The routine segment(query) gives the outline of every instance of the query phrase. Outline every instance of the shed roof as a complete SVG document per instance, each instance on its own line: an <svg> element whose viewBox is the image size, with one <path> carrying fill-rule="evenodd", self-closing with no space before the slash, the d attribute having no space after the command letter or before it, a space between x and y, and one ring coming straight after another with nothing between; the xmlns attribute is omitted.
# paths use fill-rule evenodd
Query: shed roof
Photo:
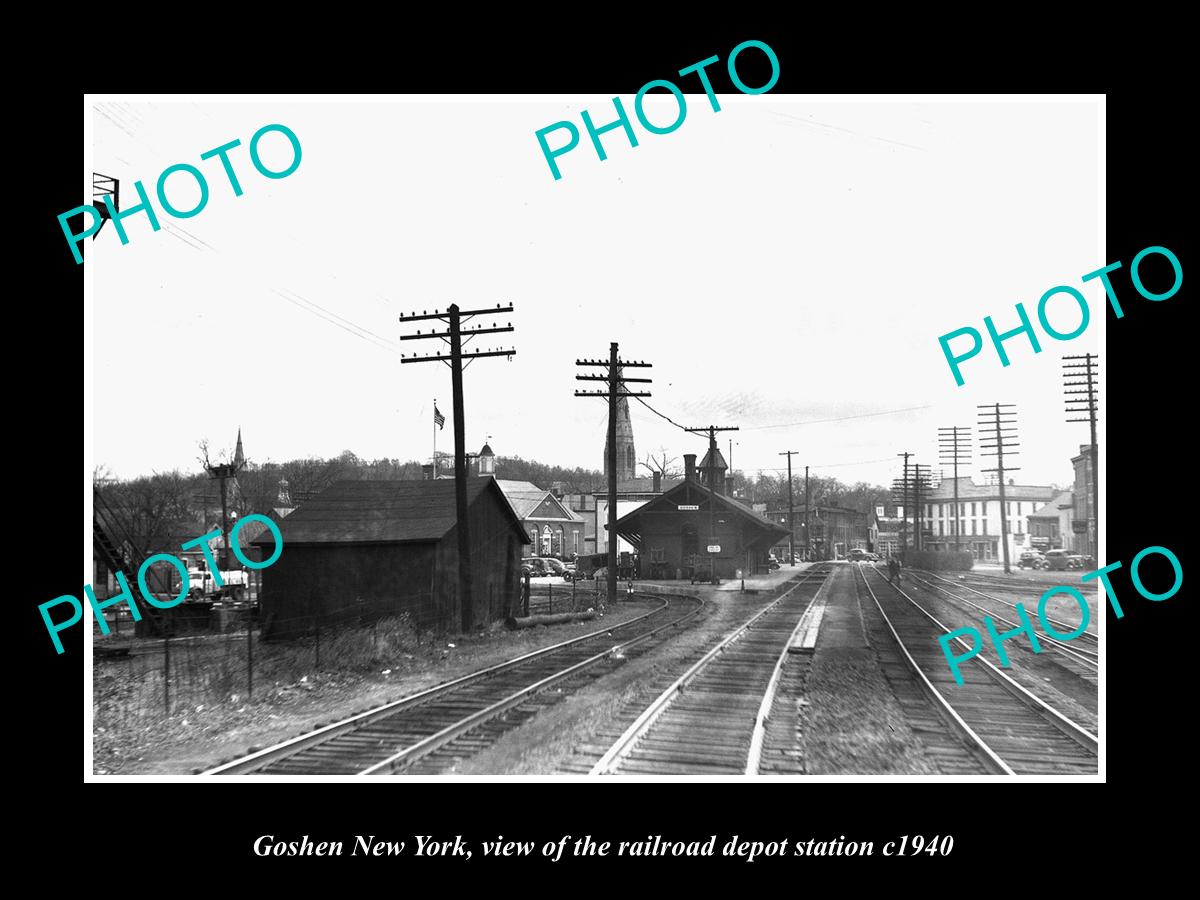
<svg viewBox="0 0 1200 900"><path fill-rule="evenodd" d="M433 480L358 480L338 481L296 509L278 524L285 544L437 542L454 527L456 521L455 480ZM485 491L491 491L507 512L514 528L520 531L520 522L508 501L491 478L467 479L467 503L472 506ZM274 540L268 533L254 540L256 544Z"/></svg>

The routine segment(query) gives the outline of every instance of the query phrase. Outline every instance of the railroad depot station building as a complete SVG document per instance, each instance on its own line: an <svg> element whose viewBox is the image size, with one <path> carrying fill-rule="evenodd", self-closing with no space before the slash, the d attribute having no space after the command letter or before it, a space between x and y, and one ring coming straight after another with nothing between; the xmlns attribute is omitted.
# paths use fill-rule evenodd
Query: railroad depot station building
<svg viewBox="0 0 1200 900"><path fill-rule="evenodd" d="M685 470L684 479L617 520L617 533L635 549L639 556L639 578L659 579L707 577L711 566L717 578L733 579L739 570L746 576L765 570L770 548L789 532L787 528L767 519L747 505L726 495L726 465L719 451L710 450L698 468L695 454L684 454Z"/></svg>

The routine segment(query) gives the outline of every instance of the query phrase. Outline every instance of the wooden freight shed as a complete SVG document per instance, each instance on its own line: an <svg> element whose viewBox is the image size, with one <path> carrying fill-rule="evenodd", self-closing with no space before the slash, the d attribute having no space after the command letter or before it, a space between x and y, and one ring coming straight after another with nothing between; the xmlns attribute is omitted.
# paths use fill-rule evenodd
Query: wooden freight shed
<svg viewBox="0 0 1200 900"><path fill-rule="evenodd" d="M407 613L417 627L454 631L461 621L458 593L458 562L454 479L437 480L340 481L308 500L279 523L284 545L279 559L263 572L262 618L264 639L283 638L308 633L313 627L366 622ZM493 479L469 479L467 488L474 620L480 626L505 617L516 607L522 544L527 539L511 506ZM255 541L269 546L274 538L266 532Z"/></svg>
<svg viewBox="0 0 1200 900"><path fill-rule="evenodd" d="M770 548L789 532L787 528L767 520L748 506L724 494L724 472L716 466L711 474L712 489L696 476L695 455L687 454L685 458L685 479L681 482L617 521L617 533L635 547L638 553L639 575L643 578L707 578L712 564L717 578L734 578L739 568L747 576L765 569ZM710 553L709 546L719 548Z"/></svg>

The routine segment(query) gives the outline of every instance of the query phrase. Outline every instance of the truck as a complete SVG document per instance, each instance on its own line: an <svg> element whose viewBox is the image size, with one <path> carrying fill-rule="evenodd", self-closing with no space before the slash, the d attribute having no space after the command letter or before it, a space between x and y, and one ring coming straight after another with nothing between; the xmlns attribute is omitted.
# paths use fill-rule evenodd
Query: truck
<svg viewBox="0 0 1200 900"><path fill-rule="evenodd" d="M230 570L222 570L220 574L222 584L217 586L213 572L207 569L188 569L189 587L189 600L229 601L238 602L249 599L249 576L245 568Z"/></svg>

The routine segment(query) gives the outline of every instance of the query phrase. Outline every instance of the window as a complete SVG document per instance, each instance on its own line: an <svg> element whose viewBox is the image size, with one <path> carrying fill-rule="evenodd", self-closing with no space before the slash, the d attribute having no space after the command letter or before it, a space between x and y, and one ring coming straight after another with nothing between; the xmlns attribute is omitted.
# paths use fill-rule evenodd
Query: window
<svg viewBox="0 0 1200 900"><path fill-rule="evenodd" d="M1012 514L1011 502L1006 500L1005 505L1005 512L1007 516L1011 516Z"/></svg>
<svg viewBox="0 0 1200 900"><path fill-rule="evenodd" d="M633 446L627 446L626 451L626 464L632 474L635 469L635 452Z"/></svg>
<svg viewBox="0 0 1200 900"><path fill-rule="evenodd" d="M926 518L933 518L933 509L932 504L927 504Z"/></svg>
<svg viewBox="0 0 1200 900"><path fill-rule="evenodd" d="M988 528L987 520L985 517L982 521L982 534L986 535L988 532L987 528Z"/></svg>
<svg viewBox="0 0 1200 900"><path fill-rule="evenodd" d="M959 517L965 517L965 503L959 503Z"/></svg>
<svg viewBox="0 0 1200 900"><path fill-rule="evenodd" d="M897 518L905 518L904 507L902 506L897 506L897 510L896 515Z"/></svg>
<svg viewBox="0 0 1200 900"><path fill-rule="evenodd" d="M656 548L650 548L650 558L651 562L664 562L664 549L660 547Z"/></svg>
<svg viewBox="0 0 1200 900"><path fill-rule="evenodd" d="M971 504L971 515L976 517L977 513L977 505L974 501Z"/></svg>
<svg viewBox="0 0 1200 900"><path fill-rule="evenodd" d="M977 531L976 527L977 523L973 518L971 522L972 527L971 534L976 536Z"/></svg>
<svg viewBox="0 0 1200 900"><path fill-rule="evenodd" d="M578 553L579 551L579 534L578 530L572 530L572 545L573 552Z"/></svg>
<svg viewBox="0 0 1200 900"><path fill-rule="evenodd" d="M885 508L882 506L876 506L875 510L877 518L885 518Z"/></svg>
<svg viewBox="0 0 1200 900"><path fill-rule="evenodd" d="M939 536L944 536L945 532L944 531L944 520L939 520L938 525L938 532Z"/></svg>
<svg viewBox="0 0 1200 900"><path fill-rule="evenodd" d="M940 517L944 516L944 511L943 504L939 503L938 506L938 516Z"/></svg>
<svg viewBox="0 0 1200 900"><path fill-rule="evenodd" d="M1022 503L1018 500L1017 507L1017 512L1018 516L1022 515Z"/></svg>

